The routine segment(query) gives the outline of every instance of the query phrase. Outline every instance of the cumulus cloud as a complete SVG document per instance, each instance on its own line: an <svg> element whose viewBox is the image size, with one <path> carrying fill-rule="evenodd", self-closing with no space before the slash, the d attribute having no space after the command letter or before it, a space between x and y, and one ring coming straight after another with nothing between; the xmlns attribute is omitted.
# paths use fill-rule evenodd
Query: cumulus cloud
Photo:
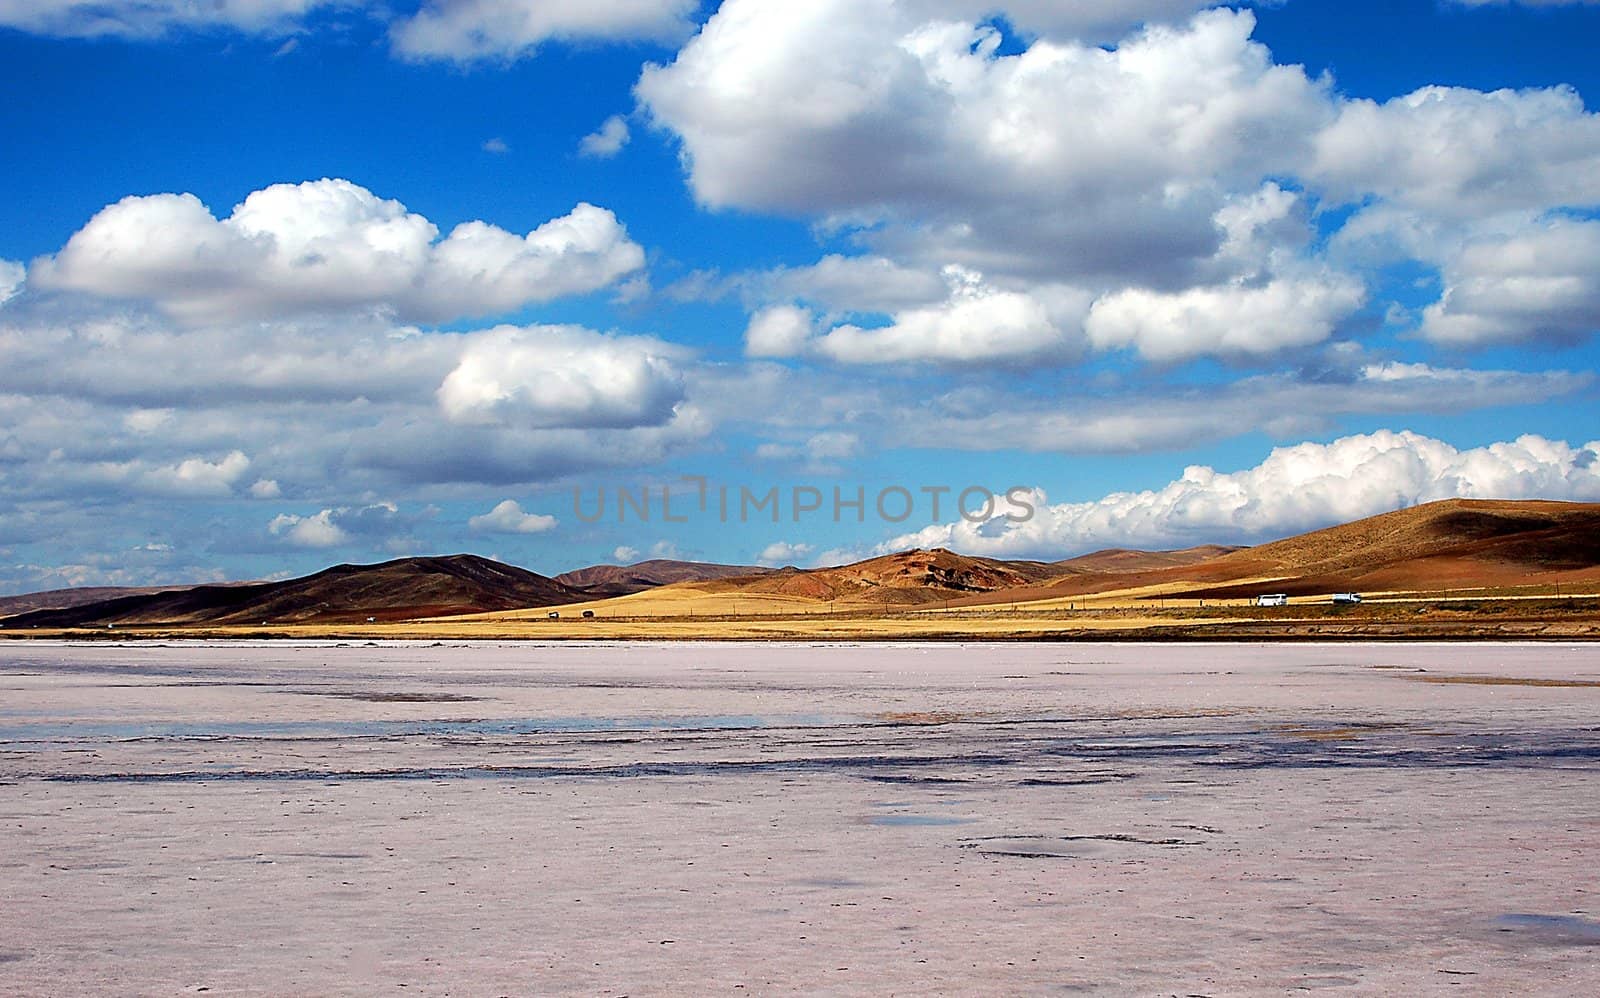
<svg viewBox="0 0 1600 998"><path fill-rule="evenodd" d="M703 204L892 223L867 238L903 258L923 254L982 270L1171 278L1215 251L1220 238L1212 218L1230 188L1254 189L1264 177L1291 170L1308 153L1312 134L1333 114L1330 94L1296 67L1275 66L1265 48L1249 40L1255 22L1250 12L1207 11L1184 27L1153 27L1110 50L1071 41L1038 40L1016 55L1000 55L998 34L984 25L936 20L915 2L840 0L784 5L728 0L670 65L647 67L635 89L652 120L680 137L691 186Z"/></svg>
<svg viewBox="0 0 1600 998"><path fill-rule="evenodd" d="M234 494L235 487L252 466L250 458L241 450L233 450L216 459L199 456L190 456L169 463L147 457L118 460L91 460L80 463L72 462L65 451L59 449L51 453L48 460L61 479L55 485L70 487L100 486L138 495L186 499L201 498L224 498Z"/></svg>
<svg viewBox="0 0 1600 998"><path fill-rule="evenodd" d="M1465 450L1416 433L1383 431L1338 439L1328 444L1308 443L1274 450L1260 465L1230 474L1195 465L1162 489L1109 495L1099 501L1050 505L1042 494L1036 494L1037 515L1025 524L1003 520L937 525L885 542L879 552L939 546L979 555L1061 557L1106 545L1161 546L1228 540L1263 540L1444 498L1538 498L1594 501L1600 498L1600 441L1577 446L1536 436Z"/></svg>
<svg viewBox="0 0 1600 998"><path fill-rule="evenodd" d="M580 154L586 157L604 159L616 156L627 144L630 139L630 131L626 121L621 115L613 115L605 120L596 131L583 137L579 147Z"/></svg>
<svg viewBox="0 0 1600 998"><path fill-rule="evenodd" d="M1327 340L1368 300L1368 280L1350 268L1414 260L1438 267L1451 292L1422 322L1426 336L1458 343L1535 337L1566 342L1581 334L1588 283L1582 258L1561 265L1547 309L1517 266L1474 244L1600 207L1600 120L1569 87L1493 92L1433 85L1385 102L1348 99L1251 40L1255 17L1245 10L1208 10L1173 24L1200 4L987 4L957 0L828 0L799 6L728 0L670 64L647 67L636 88L642 111L679 140L689 183L703 205L797 214L854 237L867 252L735 281L750 298L753 356L817 354L843 362L1010 363L1074 357L1075 339L1168 361L1213 354L1254 359ZM927 281L951 264L984 275L1000 309L992 357L978 349L974 309L937 301ZM1327 260L1306 216L1329 202L1365 206L1334 240L1343 263ZM1098 301L1086 330L1026 305L1051 290L1090 295ZM1089 42L1077 19L1149 26L1104 48ZM1010 50L982 19L998 12L1033 38ZM817 327L802 340L798 312L807 309Z"/></svg>
<svg viewBox="0 0 1600 998"><path fill-rule="evenodd" d="M402 515L397 504L390 502L378 502L362 506L343 506L323 509L310 515L280 514L269 521L267 528L270 535L281 538L291 546L314 549L338 547L360 540L374 542L395 541L395 532L409 525L406 517Z"/></svg>
<svg viewBox="0 0 1600 998"><path fill-rule="evenodd" d="M980 273L953 265L945 270L951 292L944 303L897 312L888 326L867 328L852 324L837 325L815 341L814 350L831 359L846 363L871 364L914 362L957 363L1006 363L1046 357L1062 360L1072 355L1080 343L1078 333L1089 295L1069 288L1040 287L1025 291L1002 290L986 282Z"/></svg>
<svg viewBox="0 0 1600 998"><path fill-rule="evenodd" d="M685 399L683 379L672 358L682 352L659 341L636 337L608 337L574 327L502 327L473 335L454 369L446 376L436 395L445 417L462 424L503 424L527 427L589 427L622 428L662 425L671 419L676 406Z"/></svg>
<svg viewBox="0 0 1600 998"><path fill-rule="evenodd" d="M757 563L764 566L777 567L796 564L804 560L814 549L812 545L804 543L780 542L772 543L762 550L757 559Z"/></svg>
<svg viewBox="0 0 1600 998"><path fill-rule="evenodd" d="M816 319L809 310L793 305L775 305L760 310L751 317L745 333L746 353L752 357L783 358L797 356L807 348L815 329Z"/></svg>
<svg viewBox="0 0 1600 998"><path fill-rule="evenodd" d="M640 557L641 553L637 548L626 546L618 546L612 553L613 560L621 564L631 564L637 561Z"/></svg>
<svg viewBox="0 0 1600 998"><path fill-rule="evenodd" d="M1541 211L1561 205L1600 203L1600 114L1586 112L1581 96L1570 88L1487 92L1433 85L1380 104L1369 99L1344 102L1336 121L1317 136L1315 156L1306 173L1329 196L1355 202L1372 195L1446 219L1476 218L1503 211Z"/></svg>
<svg viewBox="0 0 1600 998"><path fill-rule="evenodd" d="M1600 222L1557 219L1534 224L1510 235L1476 239L1467 243L1444 267L1445 287L1441 299L1425 310L1421 331L1429 339L1458 346L1535 339L1567 344L1588 337L1600 329Z"/></svg>
<svg viewBox="0 0 1600 998"><path fill-rule="evenodd" d="M28 280L41 288L151 301L172 315L195 323L361 309L382 309L408 320L434 321L507 312L535 302L599 290L644 267L644 253L610 211L586 203L522 236L478 220L460 224L442 241L434 223L347 180L326 179L298 184L277 184L251 194L220 221L192 194L130 196L100 211L55 255L33 261Z"/></svg>
<svg viewBox="0 0 1600 998"><path fill-rule="evenodd" d="M348 542L348 534L331 520L337 511L330 509L325 509L306 517L290 514L279 514L268 523L268 532L275 536L281 536L293 546L308 548L328 548L338 546Z"/></svg>
<svg viewBox="0 0 1600 998"><path fill-rule="evenodd" d="M0 306L13 297L21 290L26 276L26 269L21 263L0 258Z"/></svg>
<svg viewBox="0 0 1600 998"><path fill-rule="evenodd" d="M554 516L524 512L516 500L506 499L495 506L488 513L472 517L468 521L469 528L475 531L487 533L521 535L540 533L551 530L559 524Z"/></svg>
<svg viewBox="0 0 1600 998"><path fill-rule="evenodd" d="M464 62L489 59L509 60L532 53L541 44L549 40L626 42L631 41L675 42L689 35L699 0L428 0L415 15L395 21L390 31L393 48L402 56L414 59L443 59Z"/></svg>
<svg viewBox="0 0 1600 998"><path fill-rule="evenodd" d="M1167 293L1131 288L1096 300L1084 325L1090 342L1099 349L1132 347L1149 359L1160 361L1182 360L1201 355L1266 355L1289 347L1308 346L1329 338L1338 323L1364 304L1366 294L1359 280L1331 273L1314 277L1274 279L1260 286L1239 282Z"/></svg>
<svg viewBox="0 0 1600 998"><path fill-rule="evenodd" d="M197 457L190 458L171 466L152 469L141 476L143 485L153 491L185 496L210 496L231 494L235 485L250 468L252 462L242 451L234 450L218 461L210 461Z"/></svg>

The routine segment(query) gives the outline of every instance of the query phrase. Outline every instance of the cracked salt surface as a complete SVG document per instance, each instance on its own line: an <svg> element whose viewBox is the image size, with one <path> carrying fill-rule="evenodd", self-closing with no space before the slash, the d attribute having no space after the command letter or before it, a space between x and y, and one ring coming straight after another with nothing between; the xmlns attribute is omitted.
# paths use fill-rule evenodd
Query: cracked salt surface
<svg viewBox="0 0 1600 998"><path fill-rule="evenodd" d="M0 910L0 993L469 993L938 992L1273 993L1308 989L1384 993L1600 993L1593 801L1600 786L1600 649L1589 646L875 646L653 645L595 647L260 644L83 646L0 644ZM1418 669L1486 682L1416 683Z"/></svg>

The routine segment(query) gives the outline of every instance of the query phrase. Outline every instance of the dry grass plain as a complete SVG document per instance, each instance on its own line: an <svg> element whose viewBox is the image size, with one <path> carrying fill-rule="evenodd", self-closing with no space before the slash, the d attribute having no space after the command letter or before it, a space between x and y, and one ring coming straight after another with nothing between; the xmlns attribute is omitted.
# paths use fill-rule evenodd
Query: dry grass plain
<svg viewBox="0 0 1600 998"><path fill-rule="evenodd" d="M788 595L717 591L718 583L673 586L622 597L566 605L447 617L372 622L241 625L141 625L91 629L0 631L0 638L165 639L186 637L381 640L718 641L1069 640L1538 639L1577 640L1600 637L1600 587L1578 592L1547 585L1371 594L1360 607L1335 607L1324 597L1294 597L1286 608L1259 608L1244 600L1172 598L1169 584L1071 597L974 606L951 601L905 606L858 600L818 600Z"/></svg>

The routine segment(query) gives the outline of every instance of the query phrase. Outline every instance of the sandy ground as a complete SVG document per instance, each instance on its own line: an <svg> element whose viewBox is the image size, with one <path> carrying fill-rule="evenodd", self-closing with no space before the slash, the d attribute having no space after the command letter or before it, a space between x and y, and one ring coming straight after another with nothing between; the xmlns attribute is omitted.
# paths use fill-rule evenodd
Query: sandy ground
<svg viewBox="0 0 1600 998"><path fill-rule="evenodd" d="M1593 645L608 645L24 644L0 647L0 994L453 994L1074 993L1210 995L1326 990L1348 993L1600 994L1600 648Z"/></svg>

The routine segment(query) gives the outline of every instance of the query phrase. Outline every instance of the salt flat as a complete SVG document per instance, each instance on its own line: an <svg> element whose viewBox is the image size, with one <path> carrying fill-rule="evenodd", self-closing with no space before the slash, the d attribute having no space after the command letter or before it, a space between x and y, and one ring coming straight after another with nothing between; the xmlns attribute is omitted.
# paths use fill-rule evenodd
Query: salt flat
<svg viewBox="0 0 1600 998"><path fill-rule="evenodd" d="M1330 989L1359 993L1600 993L1600 810L1600 648L1590 645L584 645L11 644L0 652L0 993L321 994L993 993L1234 994Z"/></svg>

